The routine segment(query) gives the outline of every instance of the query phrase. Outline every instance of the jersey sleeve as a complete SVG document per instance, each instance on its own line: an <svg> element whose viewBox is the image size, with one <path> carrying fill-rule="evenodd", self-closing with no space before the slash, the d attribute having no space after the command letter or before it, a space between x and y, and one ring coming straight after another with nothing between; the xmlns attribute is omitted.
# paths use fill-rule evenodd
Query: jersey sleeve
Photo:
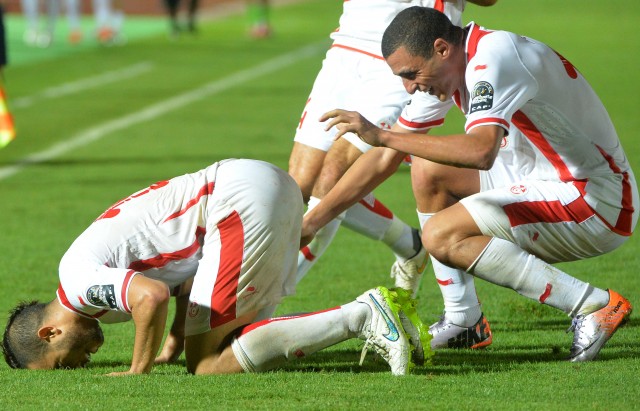
<svg viewBox="0 0 640 411"><path fill-rule="evenodd" d="M446 115L453 104L452 100L441 102L435 97L427 93L419 92L414 93L410 102L405 106L401 115L398 120L398 124L407 130L416 131L424 131L443 125L445 120Z"/></svg>
<svg viewBox="0 0 640 411"><path fill-rule="evenodd" d="M524 65L509 32L495 32L481 39L475 56L470 60L466 70L466 86L469 93L469 101L467 109L467 119L464 130L468 132L476 127L484 125L497 125L503 127L508 133L512 116L526 103L534 97L538 90L538 83Z"/></svg>
<svg viewBox="0 0 640 411"><path fill-rule="evenodd" d="M102 322L118 322L128 320L131 312L127 297L129 287L134 276L140 273L133 270L127 269L112 268L105 266L96 266L63 260L60 266L60 284L57 294L59 302L68 309L82 315L100 320Z"/></svg>

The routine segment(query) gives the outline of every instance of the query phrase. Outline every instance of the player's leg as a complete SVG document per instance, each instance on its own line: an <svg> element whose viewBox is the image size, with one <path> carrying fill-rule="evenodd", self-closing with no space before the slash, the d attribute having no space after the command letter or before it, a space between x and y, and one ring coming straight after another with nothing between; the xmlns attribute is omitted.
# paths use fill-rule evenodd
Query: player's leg
<svg viewBox="0 0 640 411"><path fill-rule="evenodd" d="M80 5L79 0L65 0L65 6L69 30L68 40L71 44L75 44L79 43L82 39L82 33L80 21Z"/></svg>
<svg viewBox="0 0 640 411"><path fill-rule="evenodd" d="M411 361L411 348L399 317L400 306L394 301L388 290L380 287L365 292L354 301L341 306L317 312L268 319L246 326L255 313L249 313L206 333L187 337L186 344L188 371L197 374L218 374L244 372L263 372L279 367L292 360L306 357L320 350L352 338L359 338L366 341L364 351L371 347L387 361L394 375L404 375L409 373L413 365Z"/></svg>
<svg viewBox="0 0 640 411"><path fill-rule="evenodd" d="M249 35L254 38L259 39L266 38L270 36L272 32L270 24L270 20L269 16L270 10L269 0L247 0L247 18L249 26Z"/></svg>
<svg viewBox="0 0 640 411"><path fill-rule="evenodd" d="M425 241L427 249L438 259L450 265L465 269L477 276L495 284L510 288L522 295L561 310L574 318L575 334L570 359L574 361L585 361L595 358L600 349L631 312L631 304L617 293L594 287L556 268L549 263L592 257L610 251L623 243L627 239L615 233L587 206L578 189L571 184L548 182L524 182L505 188L476 194L437 214L426 224Z"/></svg>
<svg viewBox="0 0 640 411"><path fill-rule="evenodd" d="M26 44L32 46L38 45L37 44L39 29L39 0L21 0L21 6L24 17L26 21L26 29L24 33L23 39Z"/></svg>
<svg viewBox="0 0 640 411"><path fill-rule="evenodd" d="M357 110L380 127L389 128L396 120L409 97L399 81L391 72L384 61L357 53L339 50L345 60L352 61L350 73L351 79L343 96L341 108ZM419 277L422 271L424 258L417 232L401 220L371 194L366 200L355 205L345 213L343 224L370 238L382 241L391 248L399 262L411 267L412 277ZM371 147L353 135L347 135L335 142L328 152L313 190L313 196L320 199L331 189L363 152L368 151ZM335 220L322 229L330 233L319 233L309 247L323 252L332 240L341 220ZM396 285L416 291L419 281L400 281L402 276L396 276ZM313 260L303 260L306 271L321 255L315 254ZM327 109L336 108L335 104ZM299 272L300 279L304 274Z"/></svg>
<svg viewBox="0 0 640 411"><path fill-rule="evenodd" d="M447 348L482 348L492 343L492 336L489 325L483 314L476 292L473 276L462 270L444 265L431 256L434 273L444 300L444 313L439 321L431 325L430 332L433 337L431 341L432 349ZM423 229L428 220L436 213L454 204L460 199L479 192L479 176L477 170L456 168L433 163L420 158L414 158L411 166L413 192L416 199L417 209L420 225Z"/></svg>
<svg viewBox="0 0 640 411"><path fill-rule="evenodd" d="M169 19L171 34L173 36L177 36L180 31L180 27L178 23L178 7L181 0L164 0L165 8L166 8Z"/></svg>
<svg viewBox="0 0 640 411"><path fill-rule="evenodd" d="M188 12L187 29L191 32L196 32L197 30L196 22L197 14L199 6L199 0L190 0L188 8Z"/></svg>

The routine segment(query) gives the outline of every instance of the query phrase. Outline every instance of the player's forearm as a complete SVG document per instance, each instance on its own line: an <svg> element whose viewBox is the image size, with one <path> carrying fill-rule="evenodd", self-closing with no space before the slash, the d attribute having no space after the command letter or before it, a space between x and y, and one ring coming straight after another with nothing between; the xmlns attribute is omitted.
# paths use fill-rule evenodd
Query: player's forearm
<svg viewBox="0 0 640 411"><path fill-rule="evenodd" d="M384 131L379 134L379 138L381 146L387 147L438 163L458 167L488 170L493 164L499 148L499 142L502 137L495 133L459 134L443 136L434 136L426 134L400 133L389 131Z"/></svg>
<svg viewBox="0 0 640 411"><path fill-rule="evenodd" d="M315 208L306 214L304 220L305 227L315 232L321 228L363 198L396 171L405 154L382 148L375 148L360 157Z"/></svg>
<svg viewBox="0 0 640 411"><path fill-rule="evenodd" d="M136 276L135 280L140 280L132 283L129 291L130 299L133 293L133 298L130 302L132 315L135 325L135 335L133 355L131 367L129 372L134 374L147 373L151 371L157 353L161 344L164 332L168 310L169 296L168 288L163 283L140 276Z"/></svg>

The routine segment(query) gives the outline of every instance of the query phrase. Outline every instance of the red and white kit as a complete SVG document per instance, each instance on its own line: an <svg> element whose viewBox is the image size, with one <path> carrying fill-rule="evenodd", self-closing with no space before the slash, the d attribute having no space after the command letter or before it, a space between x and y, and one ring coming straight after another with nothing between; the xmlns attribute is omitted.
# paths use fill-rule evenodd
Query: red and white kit
<svg viewBox="0 0 640 411"><path fill-rule="evenodd" d="M218 162L198 172L159 182L120 201L107 210L78 237L64 256L60 265L60 284L57 295L60 303L72 311L107 322L125 321L131 317L127 299L127 289L133 277L140 274L162 281L172 288L194 276L186 327L187 336L205 332L246 313L279 303L284 296L294 292L296 263L303 210L303 204L299 188L289 175L271 164L256 160L235 159Z"/></svg>
<svg viewBox="0 0 640 411"><path fill-rule="evenodd" d="M634 176L607 111L590 86L576 68L566 59L547 46L529 38L502 31L489 31L472 23L468 27L467 48L466 89L456 91L453 101L436 105L424 93L417 93L402 113L400 124L412 130L426 129L442 123L448 109L455 103L465 113L467 133L476 127L491 124L503 127L508 134L503 140L498 156L490 171L481 171L481 193L461 200L485 235L506 239L550 262L578 259L599 255L616 248L628 238L637 222L638 194Z"/></svg>
<svg viewBox="0 0 640 411"><path fill-rule="evenodd" d="M445 13L457 25L461 25L461 17L466 1L418 0L346 0L343 4L343 12L339 20L340 27L330 35L334 42L323 61L323 65L316 79L299 122L294 141L325 151L329 150L334 140L335 128L329 132L324 131L324 124L318 121L321 115L336 108L358 111L375 124L383 128L389 128L395 123L403 108L411 98L404 88L401 79L394 75L382 57L380 46L384 30L401 10L414 6L430 7ZM364 153L372 148L350 132L343 137Z"/></svg>

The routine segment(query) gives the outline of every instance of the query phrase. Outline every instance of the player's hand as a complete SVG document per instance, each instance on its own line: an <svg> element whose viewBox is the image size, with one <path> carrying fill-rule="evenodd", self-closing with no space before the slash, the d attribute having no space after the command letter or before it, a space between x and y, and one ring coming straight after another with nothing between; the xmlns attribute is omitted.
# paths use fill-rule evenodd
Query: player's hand
<svg viewBox="0 0 640 411"><path fill-rule="evenodd" d="M326 131L335 126L338 131L335 137L336 140L345 134L351 132L357 135L362 141L373 146L380 146L380 141L379 136L381 129L377 127L357 112L339 109L335 109L324 114L320 119L321 123L329 120L325 126Z"/></svg>
<svg viewBox="0 0 640 411"><path fill-rule="evenodd" d="M161 352L154 360L154 364L169 364L176 363L184 349L184 336L178 336L170 332L167 336Z"/></svg>

